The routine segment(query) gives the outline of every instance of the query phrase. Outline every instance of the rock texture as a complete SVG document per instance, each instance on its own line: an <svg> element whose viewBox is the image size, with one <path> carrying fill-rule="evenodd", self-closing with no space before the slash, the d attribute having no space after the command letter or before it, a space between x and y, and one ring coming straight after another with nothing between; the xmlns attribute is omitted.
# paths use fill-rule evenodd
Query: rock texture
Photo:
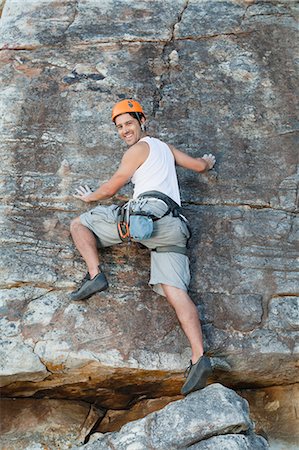
<svg viewBox="0 0 299 450"><path fill-rule="evenodd" d="M1 422L0 426L1 434L1 449L6 450L22 450L35 448L52 449L69 449L71 444L83 444L85 440L92 428L102 415L94 408L88 404L83 402L76 402L64 400L28 399L0 399L1 417Z"/></svg>
<svg viewBox="0 0 299 450"><path fill-rule="evenodd" d="M285 448L289 450L297 450L299 446L298 408L299 400L299 393L298 384L286 386L276 386L260 389L242 390L239 394L249 402L251 417L256 424L256 432L263 435L267 434L269 437L269 441L271 448L276 449Z"/></svg>
<svg viewBox="0 0 299 450"><path fill-rule="evenodd" d="M114 431L119 431L122 427L124 425L129 422L140 419L146 416L151 413L159 410L166 406L169 403L180 399L184 397L180 395L175 397L162 397L154 399L145 399L139 401L128 410L108 410L105 415L103 419L95 429L95 433L96 432L104 433Z"/></svg>
<svg viewBox="0 0 299 450"><path fill-rule="evenodd" d="M106 409L125 409L142 399L177 395L183 380L182 371L189 360L189 348L170 307L147 287L149 260L147 251L124 245L103 252L103 267L109 278L110 290L83 303L71 304L67 295L86 270L69 237L69 221L86 208L71 196L78 184L88 184L92 187L108 179L116 168L124 150L110 121L110 110L115 101L130 95L142 101L147 115L149 133L156 135L193 155L214 152L217 158L215 170L205 176L179 170L183 204L193 229L190 251L192 270L191 294L201 314L206 348L212 357L215 370L212 380L240 389L293 384L298 381L298 272L296 243L298 239L298 172L296 96L298 81L296 57L298 37L296 1L212 0L123 1L69 0L7 0L0 2L1 20L0 42L1 80L0 104L1 112L1 220L0 224L1 256L0 302L1 316L0 378L3 396L85 400ZM131 195L129 185L113 200L119 202Z"/></svg>
<svg viewBox="0 0 299 450"><path fill-rule="evenodd" d="M143 419L127 424L118 432L106 434L90 444L80 447L83 450L105 450L109 448L115 448L119 450L127 450L131 449L146 450L192 449L235 450L243 450L247 449L264 450L269 448L265 438L254 435L253 426L248 414L248 403L232 391L218 384L214 384L199 392L192 393L184 399L171 403L160 411L150 414Z"/></svg>

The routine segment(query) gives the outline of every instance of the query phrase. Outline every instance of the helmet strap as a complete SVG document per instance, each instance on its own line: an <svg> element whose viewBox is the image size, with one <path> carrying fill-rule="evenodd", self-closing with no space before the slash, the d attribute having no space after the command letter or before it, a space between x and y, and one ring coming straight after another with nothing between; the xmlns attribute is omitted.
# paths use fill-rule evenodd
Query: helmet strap
<svg viewBox="0 0 299 450"><path fill-rule="evenodd" d="M137 112L129 112L129 114L136 118L138 121L140 125L142 132L145 132L146 131L146 127L144 123L141 121L142 117L144 117L141 113Z"/></svg>
<svg viewBox="0 0 299 450"><path fill-rule="evenodd" d="M135 111L136 117L140 125L142 132L145 132L146 131L146 127L144 123L142 123L141 118L144 116L140 113L136 112Z"/></svg>

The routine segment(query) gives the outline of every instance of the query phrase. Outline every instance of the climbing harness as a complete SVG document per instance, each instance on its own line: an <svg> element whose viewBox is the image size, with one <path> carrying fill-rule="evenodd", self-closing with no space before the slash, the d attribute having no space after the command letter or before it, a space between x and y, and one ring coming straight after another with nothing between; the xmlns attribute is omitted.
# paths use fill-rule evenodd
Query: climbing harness
<svg viewBox="0 0 299 450"><path fill-rule="evenodd" d="M175 201L165 194L158 191L148 191L141 194L135 199L131 200L119 208L117 223L117 227L120 239L125 242L129 242L131 240L145 240L151 238L153 231L153 222L156 221L169 214L179 218L185 222L191 237L191 232L186 218L182 215L180 206ZM168 208L159 218L149 211L141 210L144 206L149 198L162 201ZM172 252L187 255L187 248L175 245L164 245L151 250L159 253ZM137 202L138 208L134 208Z"/></svg>

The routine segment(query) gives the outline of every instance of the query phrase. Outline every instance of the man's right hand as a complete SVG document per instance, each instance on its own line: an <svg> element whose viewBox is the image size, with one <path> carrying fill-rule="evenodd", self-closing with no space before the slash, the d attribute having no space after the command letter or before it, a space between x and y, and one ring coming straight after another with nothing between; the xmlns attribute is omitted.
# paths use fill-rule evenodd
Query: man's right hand
<svg viewBox="0 0 299 450"><path fill-rule="evenodd" d="M79 199L87 203L93 201L89 198L93 191L86 185L84 186L80 186L80 187L76 189L77 194L73 194L74 197Z"/></svg>
<svg viewBox="0 0 299 450"><path fill-rule="evenodd" d="M207 170L211 170L214 166L216 162L216 159L214 155L212 154L207 154L203 155L202 159L204 159L207 163L208 167L207 165Z"/></svg>

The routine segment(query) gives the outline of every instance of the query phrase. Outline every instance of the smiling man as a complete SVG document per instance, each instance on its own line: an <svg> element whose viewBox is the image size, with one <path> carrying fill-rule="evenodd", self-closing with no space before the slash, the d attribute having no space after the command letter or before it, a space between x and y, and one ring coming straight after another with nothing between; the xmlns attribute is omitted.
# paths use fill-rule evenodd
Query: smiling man
<svg viewBox="0 0 299 450"><path fill-rule="evenodd" d="M188 287L190 279L189 260L185 250L190 234L187 221L181 212L181 203L175 165L198 172L204 172L211 169L215 163L215 157L211 154L196 159L156 138L147 135L145 127L146 118L142 106L135 100L127 99L119 102L113 107L112 118L121 139L127 144L128 148L124 154L118 169L109 180L93 192L86 186L80 186L75 197L85 202L93 202L111 198L130 180L134 186L133 198L122 208L116 205L104 206L99 205L72 221L71 232L75 245L86 263L88 272L79 288L70 294L72 300L85 300L95 293L108 289L108 282L105 275L101 270L98 246L105 247L117 244L130 239L140 243L151 249L151 274L149 283L154 291L165 297L174 309L182 328L190 343L192 356L187 372L187 378L181 392L185 395L192 391L203 388L211 371L211 365L208 357L204 355L202 334L197 309L188 294Z"/></svg>

